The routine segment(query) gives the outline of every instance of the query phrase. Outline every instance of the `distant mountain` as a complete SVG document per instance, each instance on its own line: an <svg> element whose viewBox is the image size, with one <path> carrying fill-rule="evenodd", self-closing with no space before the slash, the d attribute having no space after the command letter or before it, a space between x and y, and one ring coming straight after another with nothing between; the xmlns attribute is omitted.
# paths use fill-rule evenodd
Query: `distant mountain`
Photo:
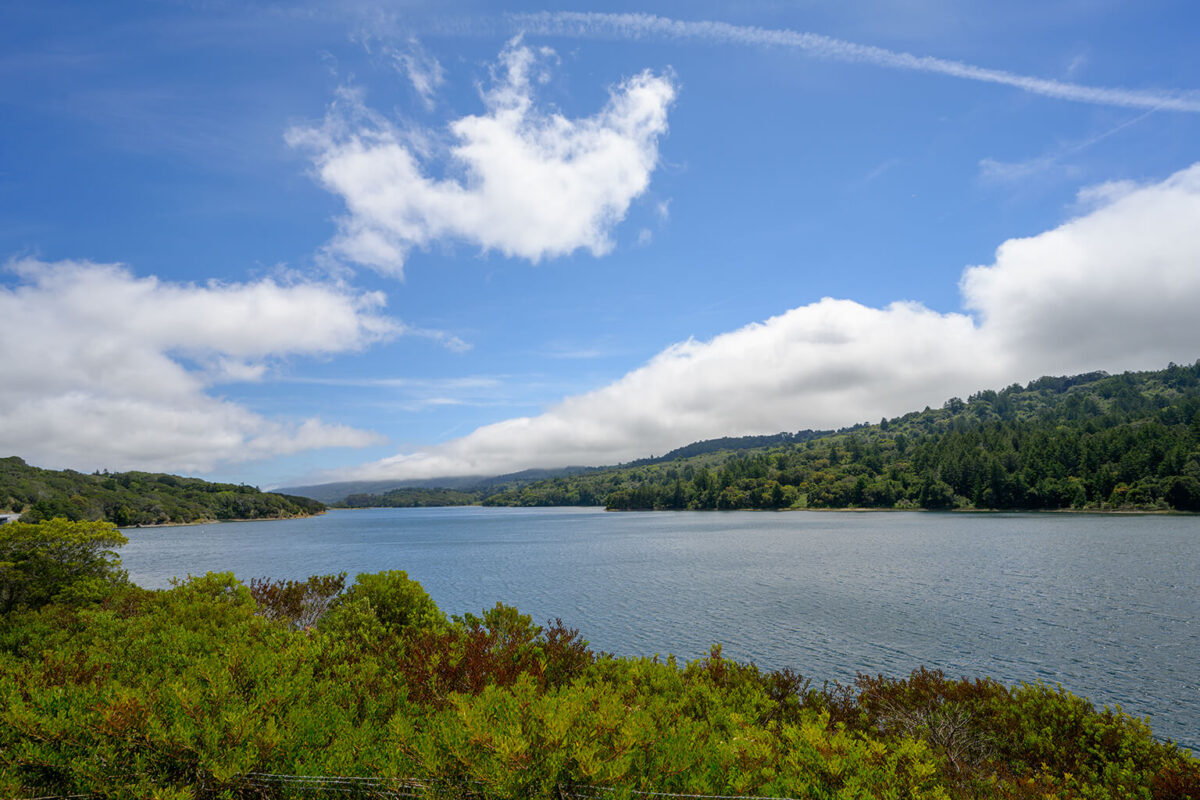
<svg viewBox="0 0 1200 800"><path fill-rule="evenodd" d="M478 490L470 491L442 488L402 487L378 494L351 494L331 506L341 508L370 508L387 507L398 508L459 506L478 504L489 492Z"/></svg>
<svg viewBox="0 0 1200 800"><path fill-rule="evenodd" d="M673 450L662 456L654 456L612 466L550 468L546 469L535 468L496 476L452 476L423 479L352 481L277 488L278 492L311 498L327 504L354 507L389 507L419 505L459 505L479 501L491 495L538 482L594 472L656 464L713 452L768 446L788 442L801 442L837 433L833 431L804 430L799 432L722 438L698 441ZM452 493L437 495L421 490L448 490ZM425 502L437 496L447 499L445 503Z"/></svg>
<svg viewBox="0 0 1200 800"><path fill-rule="evenodd" d="M551 469L531 469L495 476L452 476L424 479L351 481L277 488L277 492L311 498L327 504L340 503L353 495L358 496L383 495L400 489L446 489L469 493L489 494L504 488L511 488L542 480L585 473L600 468L571 466Z"/></svg>
<svg viewBox="0 0 1200 800"><path fill-rule="evenodd" d="M380 495L400 488L417 488L428 489L435 488L458 489L473 487L477 482L487 478L480 476L452 477L435 479L356 481L335 482L322 484L281 487L274 490L281 493L311 498L326 504L338 503L351 495Z"/></svg>
<svg viewBox="0 0 1200 800"><path fill-rule="evenodd" d="M21 520L35 522L56 517L64 517L73 520L106 520L121 526L188 523L214 520L286 518L312 515L325 511L324 505L309 498L262 492L253 486L206 482L200 479L157 473L133 472L84 474L70 470L56 471L30 466L18 457L0 458L0 508L22 513Z"/></svg>

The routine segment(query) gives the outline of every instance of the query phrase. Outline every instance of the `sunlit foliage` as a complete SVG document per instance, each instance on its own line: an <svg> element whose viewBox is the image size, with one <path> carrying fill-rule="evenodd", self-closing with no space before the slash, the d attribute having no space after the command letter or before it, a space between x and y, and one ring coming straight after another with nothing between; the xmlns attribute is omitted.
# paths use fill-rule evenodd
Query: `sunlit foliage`
<svg viewBox="0 0 1200 800"><path fill-rule="evenodd" d="M164 591L146 591L112 576L88 596L61 594L38 609L29 604L0 616L0 796L85 795L96 798L272 798L293 796L255 774L420 779L431 797L553 798L605 788L624 798L634 791L827 798L1200 798L1200 763L1173 745L1156 741L1144 723L1041 683L1007 687L990 680L955 680L923 668L905 679L862 676L852 685L814 685L791 670L768 671L724 658L719 647L694 663L594 653L576 631L556 622L544 627L503 604L474 615L448 619L403 571L360 576L348 587L342 575L242 584L226 573L189 578ZM53 535L72 536L69 522Z"/></svg>
<svg viewBox="0 0 1200 800"><path fill-rule="evenodd" d="M316 514L324 510L324 505L308 498L262 492L253 486L218 483L166 474L136 472L84 474L70 470L55 471L30 466L18 457L0 458L0 508L22 512L22 522L38 522L59 517L75 521L107 521L122 527L236 519L283 518Z"/></svg>

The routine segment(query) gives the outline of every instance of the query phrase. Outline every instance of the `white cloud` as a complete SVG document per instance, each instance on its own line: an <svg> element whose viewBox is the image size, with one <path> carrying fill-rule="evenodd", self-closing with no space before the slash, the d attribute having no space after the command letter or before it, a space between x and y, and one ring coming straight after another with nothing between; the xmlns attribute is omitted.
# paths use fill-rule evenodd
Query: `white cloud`
<svg viewBox="0 0 1200 800"><path fill-rule="evenodd" d="M1056 154L1040 156L1020 161L1001 161L988 157L979 160L979 176L986 183L1019 184L1035 176L1043 174L1055 167L1059 164L1060 155Z"/></svg>
<svg viewBox="0 0 1200 800"><path fill-rule="evenodd" d="M1066 69L1066 76L1073 79L1077 75L1083 71L1088 66L1090 59L1089 55L1085 52L1079 52L1072 57Z"/></svg>
<svg viewBox="0 0 1200 800"><path fill-rule="evenodd" d="M1200 94L1193 90L1137 90L1088 86L1075 83L1039 78L933 57L915 55L847 41L809 32L735 25L717 21L685 21L640 13L558 12L538 12L510 16L521 29L534 33L565 36L640 39L694 40L722 44L794 48L819 59L868 64L886 68L932 73L970 80L1009 86L1031 93L1071 101L1143 109L1200 112Z"/></svg>
<svg viewBox="0 0 1200 800"><path fill-rule="evenodd" d="M894 168L902 163L899 158L892 157L885 160L877 165L856 182L856 186L864 186L880 178Z"/></svg>
<svg viewBox="0 0 1200 800"><path fill-rule="evenodd" d="M663 452L694 440L727 435L838 427L940 404L945 399L1050 374L1163 367L1170 361L1189 363L1200 355L1200 168L1200 163L1159 183L1135 188L1125 186L1106 204L1041 235L1002 243L992 264L964 269L961 284L965 307L974 314L941 313L904 301L880 309L830 297L703 342L689 340L669 347L645 365L602 389L568 398L538 416L505 420L425 451L402 454L356 469L354 477L400 478L460 474L493 474L534 466L611 463Z"/></svg>
<svg viewBox="0 0 1200 800"><path fill-rule="evenodd" d="M445 73L439 61L425 50L415 37L410 37L404 50L391 48L388 53L398 70L407 77L414 89L421 98L427 109L434 108L434 96L438 88L444 83Z"/></svg>
<svg viewBox="0 0 1200 800"><path fill-rule="evenodd" d="M961 285L966 307L979 313L982 331L1011 352L1030 355L1039 369L1061 370L1092 364L1114 369L1162 367L1170 360L1191 362L1200 356L1200 221L1200 163L1160 183L1135 189L1123 185L1110 202L1053 230L1030 238L1007 241L998 249L994 265L965 270Z"/></svg>
<svg viewBox="0 0 1200 800"><path fill-rule="evenodd" d="M376 390L373 394L376 399L370 401L381 413L410 412L420 411L436 406L512 406L511 391L506 385L509 376L469 376L457 378L311 378L307 377L283 378L283 382L307 385L316 385L340 388L365 388Z"/></svg>
<svg viewBox="0 0 1200 800"><path fill-rule="evenodd" d="M1081 211L1089 211L1112 203L1138 188L1138 184L1131 180L1115 180L1104 182L1079 189L1076 196L1075 204Z"/></svg>
<svg viewBox="0 0 1200 800"><path fill-rule="evenodd" d="M209 393L213 383L260 380L271 361L288 356L322 356L359 349L405 332L403 326L379 313L385 299L379 293L356 293L331 285L304 283L284 285L268 279L252 283L192 285L134 276L125 266L75 261L49 263L28 259L8 263L18 281L0 290L0 450L40 465L120 469L133 468L204 472L223 462L245 461L333 446L361 447L380 440L374 433L310 419L291 422L272 420Z"/></svg>
<svg viewBox="0 0 1200 800"><path fill-rule="evenodd" d="M348 209L329 248L335 256L388 273L400 274L408 251L441 240L460 240L534 262L583 249L600 256L612 249L611 230L625 217L631 201L645 191L658 161L658 139L667 131L667 111L676 94L672 80L645 71L612 88L608 103L594 116L573 119L537 107L533 91L548 51L537 52L514 41L502 53L492 86L481 93L486 113L458 118L448 126L453 141L446 165L432 164L413 142L429 139L423 132L402 132L384 118L366 109L358 93L344 92L321 126L289 130L288 142L313 151L317 177L326 188L342 197ZM428 173L442 165L452 171L450 177L432 178Z"/></svg>

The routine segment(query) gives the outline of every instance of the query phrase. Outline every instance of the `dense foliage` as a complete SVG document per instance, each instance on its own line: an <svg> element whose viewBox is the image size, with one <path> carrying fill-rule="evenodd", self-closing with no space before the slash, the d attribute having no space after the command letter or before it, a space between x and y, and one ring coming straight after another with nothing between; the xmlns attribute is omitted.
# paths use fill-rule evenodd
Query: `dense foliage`
<svg viewBox="0 0 1200 800"><path fill-rule="evenodd" d="M340 574L298 582L261 580L245 586L226 573L190 578L165 591L144 591L111 575L106 591L89 599L65 595L47 578L52 604L15 609L0 617L0 796L84 795L95 798L272 798L308 796L292 776L351 776L375 781L338 784L331 796L388 785L410 796L532 799L577 796L630 797L633 791L810 798L1146 798L1200 798L1200 762L1170 743L1157 742L1144 723L1041 683L1007 687L990 680L956 680L922 668L905 679L862 676L852 685L815 687L792 670L769 671L727 660L716 646L708 657L691 663L600 655L559 621L542 628L509 606L450 620L403 571L359 576L349 588Z"/></svg>
<svg viewBox="0 0 1200 800"><path fill-rule="evenodd" d="M794 433L784 432L768 435L752 435L736 437L724 437L695 442L670 451L662 456L655 456L630 462L622 466L635 467L693 457L704 454L725 451L767 447L782 444L803 442L832 434L835 431L823 431L806 430Z"/></svg>
<svg viewBox="0 0 1200 800"><path fill-rule="evenodd" d="M342 501L333 504L334 507L345 508L388 507L406 508L413 507L431 507L469 505L477 503L485 496L483 492L441 488L404 487L391 490L382 494L351 494Z"/></svg>
<svg viewBox="0 0 1200 800"><path fill-rule="evenodd" d="M18 608L39 608L57 599L86 597L90 594L103 595L107 586L123 579L115 549L128 541L111 523L99 522L74 523L59 517L41 524L14 522L4 525L0 531L0 614L7 614Z"/></svg>
<svg viewBox="0 0 1200 800"><path fill-rule="evenodd" d="M109 521L119 526L186 523L214 520L283 518L315 514L324 511L324 505L308 498L262 492L253 486L209 482L175 475L137 472L83 474L72 470L56 471L29 466L19 457L0 458L0 507L22 512L22 521L35 522L60 517L71 520Z"/></svg>
<svg viewBox="0 0 1200 800"><path fill-rule="evenodd" d="M494 505L603 505L615 509L722 509L841 508L1178 510L1200 512L1200 364L1153 372L1046 378L996 391L982 391L964 400L952 398L944 406L797 442L755 449L706 453L696 457L558 478L491 495L481 502Z"/></svg>

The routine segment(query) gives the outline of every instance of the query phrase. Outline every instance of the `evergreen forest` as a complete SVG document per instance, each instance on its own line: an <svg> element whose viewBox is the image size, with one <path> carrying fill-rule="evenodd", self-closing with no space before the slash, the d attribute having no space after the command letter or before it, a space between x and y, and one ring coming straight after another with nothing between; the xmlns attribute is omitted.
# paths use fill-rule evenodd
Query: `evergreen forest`
<svg viewBox="0 0 1200 800"><path fill-rule="evenodd" d="M335 506L341 508L394 507L398 508L454 506L476 504L482 498L479 491L466 491L444 488L402 487L380 494L359 493L349 495Z"/></svg>
<svg viewBox="0 0 1200 800"><path fill-rule="evenodd" d="M1049 377L945 401L943 406L834 432L780 434L767 446L715 449L695 447L701 454L667 460L659 459L527 484L478 497L484 505L603 505L611 509L773 509L806 508L1073 510L1200 511L1200 364L1112 376L1102 372L1066 377Z"/></svg>
<svg viewBox="0 0 1200 800"><path fill-rule="evenodd" d="M56 471L29 466L19 457L0 458L0 508L20 512L22 522L36 522L59 517L75 521L107 521L123 527L139 525L179 524L221 520L277 519L323 513L325 505L310 498L263 492L252 486L209 482L199 479L157 473L133 472L84 474L70 470Z"/></svg>

